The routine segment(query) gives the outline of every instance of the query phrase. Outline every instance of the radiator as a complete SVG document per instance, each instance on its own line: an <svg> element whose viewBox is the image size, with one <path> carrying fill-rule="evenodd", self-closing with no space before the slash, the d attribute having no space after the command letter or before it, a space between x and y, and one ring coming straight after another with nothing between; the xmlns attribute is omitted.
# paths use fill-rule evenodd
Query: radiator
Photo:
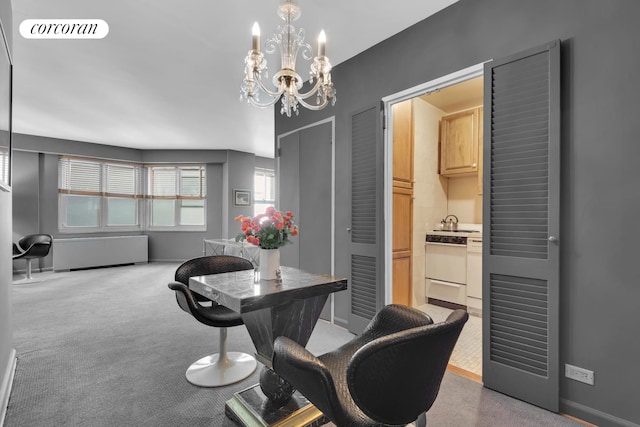
<svg viewBox="0 0 640 427"><path fill-rule="evenodd" d="M80 238L54 239L52 248L53 258L53 267L54 271L77 269L95 267L148 262L148 236L143 235L135 236L96 237Z"/></svg>

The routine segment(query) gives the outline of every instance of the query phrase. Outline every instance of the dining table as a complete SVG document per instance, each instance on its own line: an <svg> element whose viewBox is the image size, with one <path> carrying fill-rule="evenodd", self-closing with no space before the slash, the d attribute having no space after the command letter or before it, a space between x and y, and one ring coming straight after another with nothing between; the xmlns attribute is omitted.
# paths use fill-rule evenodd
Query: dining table
<svg viewBox="0 0 640 427"><path fill-rule="evenodd" d="M190 277L189 289L240 314L256 350L256 359L264 365L260 375L259 383L236 393L226 402L225 411L228 417L243 426L310 426L321 425L324 417L309 401L272 370L273 343L278 336L284 336L306 346L329 295L347 289L347 279L329 274L316 274L292 267L281 266L278 276L275 280L260 279L258 269Z"/></svg>

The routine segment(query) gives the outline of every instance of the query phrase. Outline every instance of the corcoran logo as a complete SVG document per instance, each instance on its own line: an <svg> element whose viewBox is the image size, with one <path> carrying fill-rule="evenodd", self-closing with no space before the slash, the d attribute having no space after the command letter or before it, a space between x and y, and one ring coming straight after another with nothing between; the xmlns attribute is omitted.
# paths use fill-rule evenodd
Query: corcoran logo
<svg viewBox="0 0 640 427"><path fill-rule="evenodd" d="M102 39L109 33L109 26L104 20L98 19L28 19L21 22L19 27L19 31L22 37L29 39Z"/></svg>

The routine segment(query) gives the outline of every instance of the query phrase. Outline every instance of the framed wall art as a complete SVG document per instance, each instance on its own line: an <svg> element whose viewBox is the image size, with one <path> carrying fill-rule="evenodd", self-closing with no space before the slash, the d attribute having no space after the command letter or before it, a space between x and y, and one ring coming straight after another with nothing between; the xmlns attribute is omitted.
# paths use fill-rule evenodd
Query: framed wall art
<svg viewBox="0 0 640 427"><path fill-rule="evenodd" d="M245 190L233 189L233 200L234 206L241 207L247 207L252 205L252 194L251 190Z"/></svg>

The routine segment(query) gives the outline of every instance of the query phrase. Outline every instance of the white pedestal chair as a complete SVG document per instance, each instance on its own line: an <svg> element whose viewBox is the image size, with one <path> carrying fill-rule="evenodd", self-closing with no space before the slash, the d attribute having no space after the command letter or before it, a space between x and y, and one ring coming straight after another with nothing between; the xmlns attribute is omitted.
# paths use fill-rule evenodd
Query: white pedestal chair
<svg viewBox="0 0 640 427"><path fill-rule="evenodd" d="M49 253L52 246L53 237L48 234L33 234L22 237L17 243L13 243L13 260L23 259L26 260L26 278L18 281L14 281L14 284L25 283L33 283L41 280L34 280L32 276L32 261L35 259L46 257Z"/></svg>
<svg viewBox="0 0 640 427"><path fill-rule="evenodd" d="M202 296L192 292L188 287L189 277L196 276L253 269L252 263L244 258L224 255L201 257L189 260L177 268L175 275L175 282L169 283L169 288L175 291L177 301L179 305L185 312L189 313L200 322L206 325L220 328L219 345L219 353L206 356L196 361L187 369L186 378L192 384L203 387L216 387L236 383L250 376L256 369L257 363L254 357L248 354L240 352L228 352L226 340L228 327L243 325L243 320L239 314Z"/></svg>

